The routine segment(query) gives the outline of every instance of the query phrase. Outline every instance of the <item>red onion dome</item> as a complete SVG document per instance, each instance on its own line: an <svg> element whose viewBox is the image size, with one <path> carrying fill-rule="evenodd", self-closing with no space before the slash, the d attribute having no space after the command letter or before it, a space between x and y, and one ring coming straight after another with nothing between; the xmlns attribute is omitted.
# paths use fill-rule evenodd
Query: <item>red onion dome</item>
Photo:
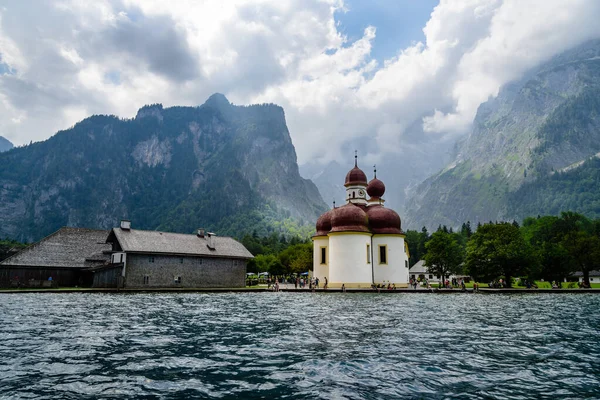
<svg viewBox="0 0 600 400"><path fill-rule="evenodd" d="M355 167L348 172L345 179L345 183L344 186L355 185L357 184L362 185L367 185L367 178L364 172L359 168L355 165Z"/></svg>
<svg viewBox="0 0 600 400"><path fill-rule="evenodd" d="M358 231L359 232L369 232L368 225L368 218L366 212L359 207L351 203L349 203L334 209L331 219L331 224L332 228L330 232Z"/></svg>
<svg viewBox="0 0 600 400"><path fill-rule="evenodd" d="M377 197L379 198L383 196L385 192L385 187L384 183L380 180L376 178L373 178L369 183L367 187L367 192L370 197Z"/></svg>
<svg viewBox="0 0 600 400"><path fill-rule="evenodd" d="M328 211L321 215L318 219L316 223L316 232L315 236L326 236L329 232L331 229L331 219L333 212L333 210L328 210Z"/></svg>
<svg viewBox="0 0 600 400"><path fill-rule="evenodd" d="M378 205L374 205L367 208L367 212L369 223L369 227L374 234L402 234L401 225L401 220L398 214L394 210Z"/></svg>

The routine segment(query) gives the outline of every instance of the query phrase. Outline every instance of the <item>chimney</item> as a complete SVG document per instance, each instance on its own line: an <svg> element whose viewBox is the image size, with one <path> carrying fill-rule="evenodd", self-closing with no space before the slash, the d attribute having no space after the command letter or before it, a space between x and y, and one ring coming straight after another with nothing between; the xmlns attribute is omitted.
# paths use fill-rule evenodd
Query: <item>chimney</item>
<svg viewBox="0 0 600 400"><path fill-rule="evenodd" d="M199 228L197 231L197 236L201 238L204 238L205 234L205 232L204 228Z"/></svg>
<svg viewBox="0 0 600 400"><path fill-rule="evenodd" d="M214 241L214 240L213 236L217 236L213 233L209 232L207 234L207 247L211 250L215 250Z"/></svg>
<svg viewBox="0 0 600 400"><path fill-rule="evenodd" d="M131 228L131 224L130 220L121 220L120 227L123 230L130 230Z"/></svg>

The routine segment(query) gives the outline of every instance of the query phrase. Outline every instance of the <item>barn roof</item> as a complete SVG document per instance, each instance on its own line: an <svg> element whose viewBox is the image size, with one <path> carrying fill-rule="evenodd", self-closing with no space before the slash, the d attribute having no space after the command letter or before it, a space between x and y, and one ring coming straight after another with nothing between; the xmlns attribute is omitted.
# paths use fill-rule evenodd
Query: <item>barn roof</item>
<svg viewBox="0 0 600 400"><path fill-rule="evenodd" d="M254 256L247 250L243 244L230 237L212 235L213 248L208 248L208 236L201 237L197 235L129 229L114 228L108 237L107 242L112 242L116 239L124 252L163 254L172 254L216 257L239 258L250 259Z"/></svg>
<svg viewBox="0 0 600 400"><path fill-rule="evenodd" d="M105 243L109 231L103 230L96 230L81 228L64 227L1 262L0 267L9 266L66 268L78 268L89 267L90 262L101 263L109 260L110 245Z"/></svg>

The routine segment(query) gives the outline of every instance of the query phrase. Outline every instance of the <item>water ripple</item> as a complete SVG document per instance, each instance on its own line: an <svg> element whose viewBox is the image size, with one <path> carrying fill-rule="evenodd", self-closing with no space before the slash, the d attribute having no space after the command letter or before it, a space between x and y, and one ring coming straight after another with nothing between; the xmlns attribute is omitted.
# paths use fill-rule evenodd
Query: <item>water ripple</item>
<svg viewBox="0 0 600 400"><path fill-rule="evenodd" d="M403 398L460 399L600 398L600 297L592 294L570 295L408 295L289 293L153 294L73 294L22 294L2 296L0 304L0 399L170 398L321 398L362 399Z"/></svg>

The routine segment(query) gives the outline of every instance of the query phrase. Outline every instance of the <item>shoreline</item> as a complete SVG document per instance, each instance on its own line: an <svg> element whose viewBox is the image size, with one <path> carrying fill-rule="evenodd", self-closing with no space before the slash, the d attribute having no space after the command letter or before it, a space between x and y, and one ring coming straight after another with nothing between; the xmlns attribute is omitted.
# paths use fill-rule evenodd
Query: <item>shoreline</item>
<svg viewBox="0 0 600 400"><path fill-rule="evenodd" d="M472 288L465 291L458 289L434 289L430 290L422 289L412 289L404 288L392 290L384 289L377 290L371 289L348 289L344 292L340 289L308 289L280 288L278 292L319 293L365 293L388 294L404 293L421 294L525 294L548 293L556 294L569 293L595 293L600 294L600 289L520 289L481 288L475 293ZM45 289L0 289L0 294L37 293L115 293L119 294L134 293L238 293L271 292L275 293L273 290L265 288L246 288L128 288L121 289L111 288L89 288Z"/></svg>

